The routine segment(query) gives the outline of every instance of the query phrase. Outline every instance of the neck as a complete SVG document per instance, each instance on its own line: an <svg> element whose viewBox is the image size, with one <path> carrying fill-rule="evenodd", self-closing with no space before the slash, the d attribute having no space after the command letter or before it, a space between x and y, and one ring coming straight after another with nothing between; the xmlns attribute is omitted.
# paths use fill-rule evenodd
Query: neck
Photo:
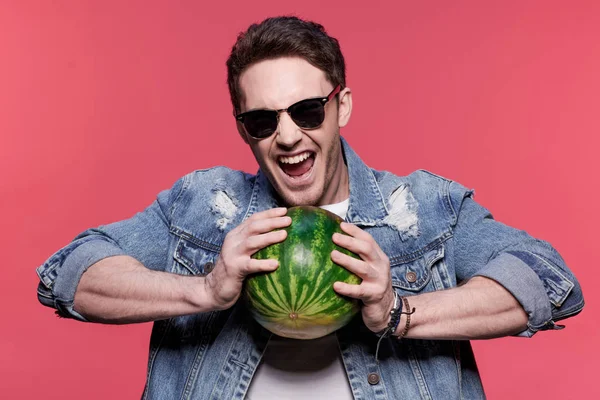
<svg viewBox="0 0 600 400"><path fill-rule="evenodd" d="M318 204L318 206L338 203L346 200L349 196L349 178L348 169L343 156L340 151L337 165L332 178L328 185L322 198Z"/></svg>

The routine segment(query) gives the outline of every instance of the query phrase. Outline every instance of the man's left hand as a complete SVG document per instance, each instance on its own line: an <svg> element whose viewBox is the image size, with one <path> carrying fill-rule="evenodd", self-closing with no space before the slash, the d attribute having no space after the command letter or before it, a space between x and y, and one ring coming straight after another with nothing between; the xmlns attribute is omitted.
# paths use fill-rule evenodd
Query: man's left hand
<svg viewBox="0 0 600 400"><path fill-rule="evenodd" d="M349 256L336 250L332 252L331 257L334 262L360 277L363 281L358 285L341 282L335 282L333 287L336 292L342 295L361 300L364 305L362 312L363 321L370 330L377 333L386 328L390 318L390 311L393 307L394 297L391 281L390 263L388 258L370 234L352 224L342 222L341 229L346 235L335 233L332 241L339 246L351 251L360 256L360 260Z"/></svg>

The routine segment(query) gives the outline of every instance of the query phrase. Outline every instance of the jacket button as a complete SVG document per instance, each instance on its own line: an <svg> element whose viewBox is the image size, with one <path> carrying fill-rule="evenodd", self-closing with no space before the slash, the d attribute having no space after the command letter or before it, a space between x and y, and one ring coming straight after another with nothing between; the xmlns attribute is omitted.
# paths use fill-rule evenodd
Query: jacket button
<svg viewBox="0 0 600 400"><path fill-rule="evenodd" d="M204 273L208 274L209 273L214 269L214 263L212 262L206 262L204 265Z"/></svg>
<svg viewBox="0 0 600 400"><path fill-rule="evenodd" d="M413 283L417 280L417 276L415 272L410 271L406 273L406 278L408 282Z"/></svg>
<svg viewBox="0 0 600 400"><path fill-rule="evenodd" d="M376 373L370 373L368 376L368 383L372 385L376 385L379 383L380 379L379 375Z"/></svg>

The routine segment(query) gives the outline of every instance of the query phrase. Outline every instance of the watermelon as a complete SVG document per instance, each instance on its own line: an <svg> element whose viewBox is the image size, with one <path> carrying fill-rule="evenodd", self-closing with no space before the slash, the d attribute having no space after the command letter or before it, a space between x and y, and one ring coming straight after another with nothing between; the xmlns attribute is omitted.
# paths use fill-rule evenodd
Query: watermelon
<svg viewBox="0 0 600 400"><path fill-rule="evenodd" d="M342 232L340 227L341 219L337 215L317 207L301 206L289 208L287 215L292 218L292 224L286 228L288 234L285 241L267 247L252 255L257 259L278 259L279 268L273 272L254 274L247 278L244 287L244 295L250 311L255 320L268 330L282 337L298 339L312 339L324 336L344 326L360 309L358 301L337 294L333 289L333 282L340 281L358 285L362 279L331 261L331 252L335 249L353 257L360 258L355 254L334 244L331 238L334 232Z"/></svg>

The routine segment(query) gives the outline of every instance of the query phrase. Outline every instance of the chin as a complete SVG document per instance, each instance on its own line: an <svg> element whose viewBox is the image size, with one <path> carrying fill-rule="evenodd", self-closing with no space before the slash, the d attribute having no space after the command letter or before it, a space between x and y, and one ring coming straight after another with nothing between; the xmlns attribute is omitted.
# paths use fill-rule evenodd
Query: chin
<svg viewBox="0 0 600 400"><path fill-rule="evenodd" d="M317 195L310 193L302 192L304 193L292 193L294 192L281 193L281 191L278 191L280 196L288 207L299 206L317 206L318 201L319 199Z"/></svg>

